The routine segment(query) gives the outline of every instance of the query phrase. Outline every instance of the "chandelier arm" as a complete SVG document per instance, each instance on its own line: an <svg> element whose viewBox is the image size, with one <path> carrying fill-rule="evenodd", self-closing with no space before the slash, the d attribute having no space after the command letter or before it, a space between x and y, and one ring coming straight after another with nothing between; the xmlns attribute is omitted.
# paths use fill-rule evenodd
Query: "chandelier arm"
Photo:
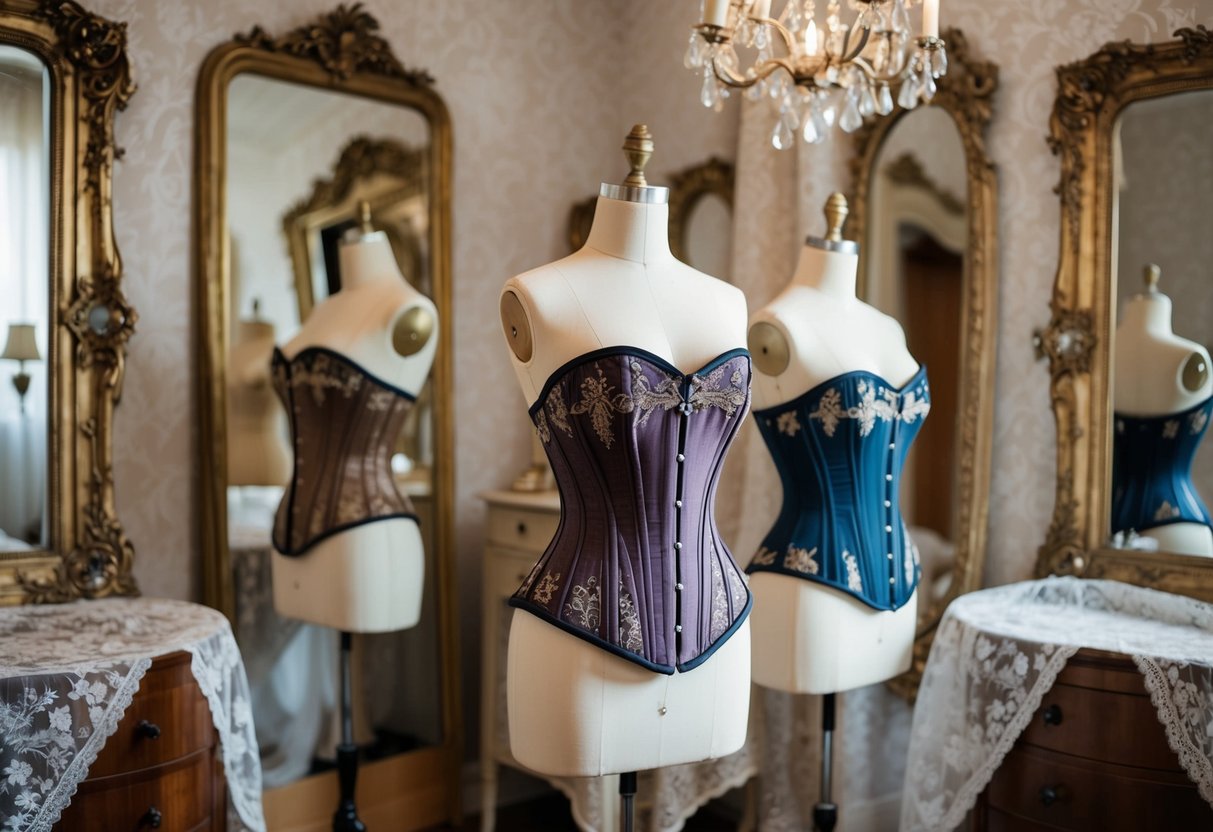
<svg viewBox="0 0 1213 832"><path fill-rule="evenodd" d="M795 54L796 50L796 38L782 23L775 19L770 17L761 19L753 18L751 20L761 20L761 23L769 26L777 31L781 37L790 56Z"/></svg>
<svg viewBox="0 0 1213 832"><path fill-rule="evenodd" d="M727 68L721 66L717 58L713 57L712 66L715 75L721 82L733 88L746 89L769 77L781 68L794 78L794 73L790 63L786 59L778 58L772 58L753 68L754 74L751 78L738 75Z"/></svg>
<svg viewBox="0 0 1213 832"><path fill-rule="evenodd" d="M847 37L844 39L843 50L843 56L840 61L844 63L857 60L869 41L871 30L869 27L861 27L863 34L858 44L853 51L848 53L847 49L856 26L848 27Z"/></svg>

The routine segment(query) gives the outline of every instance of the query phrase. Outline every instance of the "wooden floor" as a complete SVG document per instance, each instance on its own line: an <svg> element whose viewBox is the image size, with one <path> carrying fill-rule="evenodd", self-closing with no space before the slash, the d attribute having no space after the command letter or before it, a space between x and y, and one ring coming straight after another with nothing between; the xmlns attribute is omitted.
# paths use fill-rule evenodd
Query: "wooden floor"
<svg viewBox="0 0 1213 832"><path fill-rule="evenodd" d="M500 809L497 816L496 832L578 832L572 818L567 800L561 794L552 794L533 800ZM736 821L729 819L709 804L688 820L684 828L685 832L733 832L737 827ZM480 828L480 819L478 815L465 819L462 829L466 832L474 832Z"/></svg>

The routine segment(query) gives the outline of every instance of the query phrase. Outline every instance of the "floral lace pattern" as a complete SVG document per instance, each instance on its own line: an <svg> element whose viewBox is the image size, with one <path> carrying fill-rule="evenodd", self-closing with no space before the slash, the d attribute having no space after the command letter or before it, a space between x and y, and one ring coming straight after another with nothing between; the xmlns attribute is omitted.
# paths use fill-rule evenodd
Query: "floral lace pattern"
<svg viewBox="0 0 1213 832"><path fill-rule="evenodd" d="M43 607L19 607L0 610L0 811L5 832L47 832L59 818L110 735L114 733L154 657L184 649L192 655L191 669L208 704L219 735L229 797L229 829L259 832L265 828L261 804L261 766L252 721L248 687L240 655L226 619L214 610L184 602L150 599L109 599Z"/></svg>
<svg viewBox="0 0 1213 832"><path fill-rule="evenodd" d="M912 728L900 828L906 832L953 829L960 824L1031 719L1070 657L1083 647L1129 654L1141 672L1171 747L1206 801L1213 805L1213 739L1207 729L1213 722L1213 604L1110 581L1055 577L971 593L954 601L941 621L920 688Z"/></svg>

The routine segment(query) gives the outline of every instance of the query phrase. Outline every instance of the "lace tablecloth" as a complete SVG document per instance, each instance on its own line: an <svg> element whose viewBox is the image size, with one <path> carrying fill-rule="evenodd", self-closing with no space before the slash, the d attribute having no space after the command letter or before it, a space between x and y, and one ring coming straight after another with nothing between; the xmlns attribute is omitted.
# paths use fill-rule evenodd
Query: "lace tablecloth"
<svg viewBox="0 0 1213 832"><path fill-rule="evenodd" d="M0 608L0 819L4 832L47 832L58 819L110 735L114 732L155 657L184 649L192 655L191 670L209 704L220 741L229 798L229 829L262 832L265 828L261 802L261 769L251 716L246 675L227 620L215 610L186 602L138 598L83 601L65 605Z"/></svg>
<svg viewBox="0 0 1213 832"><path fill-rule="evenodd" d="M1171 747L1205 800L1213 804L1213 604L1110 581L1055 577L971 593L953 601L941 621L920 686L913 720L900 830L952 830L962 822L1070 658L1082 647L1130 655L1142 675Z"/></svg>

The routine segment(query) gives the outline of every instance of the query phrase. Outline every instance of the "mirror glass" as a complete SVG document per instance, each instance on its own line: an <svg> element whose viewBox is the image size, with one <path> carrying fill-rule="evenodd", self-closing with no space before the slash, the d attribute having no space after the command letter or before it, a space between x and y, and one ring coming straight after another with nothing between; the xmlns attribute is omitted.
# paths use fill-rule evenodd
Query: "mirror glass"
<svg viewBox="0 0 1213 832"><path fill-rule="evenodd" d="M342 288L336 250L344 233L360 224L360 203L369 205L371 225L388 233L402 273L419 291L432 293L428 246L430 129L423 115L408 108L245 73L228 85L226 108L226 251L231 279L228 297L227 393L228 521L237 635L248 673L267 790L332 767L340 731L338 719L339 639L337 632L277 616L272 598L270 537L276 511L291 470L290 435L285 413L269 382L272 346L289 342L314 305ZM421 622L401 632L354 636L354 730L363 760L369 761L441 743L440 652L434 549L433 407L427 382L399 438L393 464L399 489L409 496L418 515L427 558Z"/></svg>
<svg viewBox="0 0 1213 832"><path fill-rule="evenodd" d="M907 459L903 475L902 510L920 554L925 591L918 604L921 615L928 610L927 600L943 598L950 586L956 543L960 381L963 326L965 257L968 248L965 150L953 117L940 107L921 107L903 115L889 131L876 154L872 168L866 237L862 242L862 295L867 302L901 322L911 354L928 369L932 409Z"/></svg>
<svg viewBox="0 0 1213 832"><path fill-rule="evenodd" d="M1114 418L1110 533L1113 546L1213 557L1213 543L1208 506L1213 494L1213 450L1205 440L1213 393L1210 352L1213 347L1213 101L1213 91L1201 90L1137 101L1124 108L1113 136L1114 209L1112 227L1111 259L1116 296L1115 341L1111 374Z"/></svg>
<svg viewBox="0 0 1213 832"><path fill-rule="evenodd" d="M689 265L704 273L727 281L731 280L732 228L732 213L730 203L718 193L706 192L690 207L685 224L685 254Z"/></svg>
<svg viewBox="0 0 1213 832"><path fill-rule="evenodd" d="M35 54L11 45L0 44L0 299L0 442L0 554L48 549L50 545L47 500L48 489L49 381L48 351L50 263L49 193L50 189L49 104L49 77L45 66Z"/></svg>

